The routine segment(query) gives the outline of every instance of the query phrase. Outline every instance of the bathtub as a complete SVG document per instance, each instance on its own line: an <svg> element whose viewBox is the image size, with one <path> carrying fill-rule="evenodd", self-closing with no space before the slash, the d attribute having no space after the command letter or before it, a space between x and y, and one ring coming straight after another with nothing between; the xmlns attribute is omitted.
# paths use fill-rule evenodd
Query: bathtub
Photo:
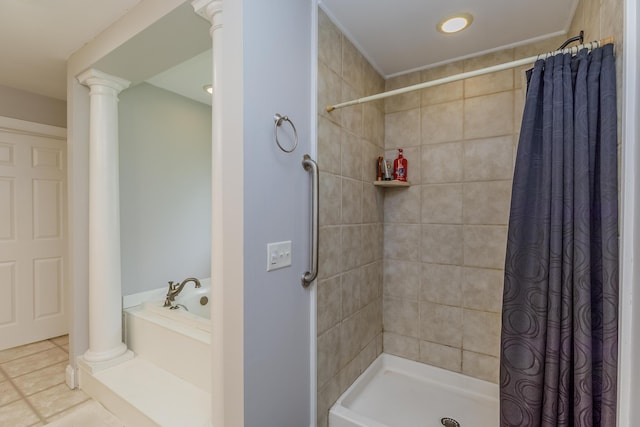
<svg viewBox="0 0 640 427"><path fill-rule="evenodd" d="M458 422L460 427L499 427L499 416L498 385L442 369L383 353L366 370L345 392L329 411L329 427L452 427L457 426L450 419Z"/></svg>
<svg viewBox="0 0 640 427"><path fill-rule="evenodd" d="M129 349L142 358L206 391L210 392L211 385L210 332L211 328L210 317L210 279L201 279L202 288L196 289L190 282L175 299L174 304L181 308L171 310L163 306L167 289L163 288L145 293L141 296L130 296L124 299L124 307L125 341Z"/></svg>

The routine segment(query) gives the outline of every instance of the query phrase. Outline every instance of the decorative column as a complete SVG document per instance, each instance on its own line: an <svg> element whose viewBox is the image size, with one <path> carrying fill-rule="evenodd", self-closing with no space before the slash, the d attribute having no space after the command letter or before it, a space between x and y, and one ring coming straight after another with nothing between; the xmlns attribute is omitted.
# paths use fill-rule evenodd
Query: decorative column
<svg viewBox="0 0 640 427"><path fill-rule="evenodd" d="M120 237L118 126L118 94L130 85L129 81L112 76L94 69L89 69L76 77L80 83L90 88L89 183L89 348L82 358L94 371L117 363L124 355L127 359L133 356L122 341L122 303Z"/></svg>

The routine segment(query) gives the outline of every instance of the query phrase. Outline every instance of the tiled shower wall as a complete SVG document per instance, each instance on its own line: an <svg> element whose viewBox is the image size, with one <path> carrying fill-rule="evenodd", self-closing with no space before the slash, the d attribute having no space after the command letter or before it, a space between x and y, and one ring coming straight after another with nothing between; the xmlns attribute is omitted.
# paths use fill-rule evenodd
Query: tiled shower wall
<svg viewBox="0 0 640 427"><path fill-rule="evenodd" d="M396 148L404 148L409 162L409 180L415 184L408 189L387 190L385 199L383 315L384 333L384 351L494 382L498 382L501 298L512 173L524 99L523 67L459 81L387 99L385 103L385 147L388 158L396 157ZM386 80L387 90L527 57L557 48L566 38L585 30L585 42L613 35L617 39L618 67L621 63L622 3L618 0L603 1L585 0L579 4L568 35Z"/></svg>
<svg viewBox="0 0 640 427"><path fill-rule="evenodd" d="M380 102L350 107L327 113L325 109L327 105L383 91L384 81L355 48L320 10L319 14L318 115L318 164L320 171L320 197L319 276L317 292L317 348L318 426L326 427L328 410L335 401L357 377L382 351L382 307L383 193L372 184L375 178L377 157L384 152L384 105Z"/></svg>
<svg viewBox="0 0 640 427"><path fill-rule="evenodd" d="M384 351L497 382L503 265L512 173L523 102L523 67L427 89L423 91L326 113L325 105L384 91L385 82L320 10L319 14L318 115L318 161L321 172L320 255L318 294L318 426L326 427L328 408L381 351L384 343ZM619 71L621 67L623 7L621 0L581 0L567 35L387 80L386 90L530 56L556 48L567 38L584 29L586 41L615 36ZM409 179L414 185L408 189L376 189L373 184L376 157L384 152L388 159L396 157L396 148L404 148L409 161ZM619 98L622 79L618 73ZM384 317L384 340L380 336ZM384 304L382 298L384 273Z"/></svg>

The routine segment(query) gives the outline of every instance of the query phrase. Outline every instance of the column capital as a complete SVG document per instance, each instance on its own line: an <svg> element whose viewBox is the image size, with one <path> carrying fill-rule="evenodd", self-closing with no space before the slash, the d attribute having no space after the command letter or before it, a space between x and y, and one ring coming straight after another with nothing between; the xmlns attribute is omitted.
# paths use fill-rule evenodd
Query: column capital
<svg viewBox="0 0 640 427"><path fill-rule="evenodd" d="M81 73L76 77L80 84L90 87L96 86L96 85L109 87L118 93L128 87L131 83L130 81L102 72L93 68L91 68Z"/></svg>
<svg viewBox="0 0 640 427"><path fill-rule="evenodd" d="M223 10L223 0L193 0L191 4L197 14L208 20L213 26L217 25L213 21L216 19L218 14L222 14Z"/></svg>

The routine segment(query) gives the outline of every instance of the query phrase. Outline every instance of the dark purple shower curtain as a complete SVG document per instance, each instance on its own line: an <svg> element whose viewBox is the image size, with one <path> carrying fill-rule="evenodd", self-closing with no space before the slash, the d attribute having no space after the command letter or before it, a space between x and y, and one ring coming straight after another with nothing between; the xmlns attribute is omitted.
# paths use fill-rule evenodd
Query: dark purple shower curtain
<svg viewBox="0 0 640 427"><path fill-rule="evenodd" d="M616 423L618 301L618 226L616 81L613 45L609 44L589 52L585 49L573 57L569 53L537 61L530 76L514 175L505 269L501 348L500 397L501 426L533 427L548 426L614 427Z"/></svg>

